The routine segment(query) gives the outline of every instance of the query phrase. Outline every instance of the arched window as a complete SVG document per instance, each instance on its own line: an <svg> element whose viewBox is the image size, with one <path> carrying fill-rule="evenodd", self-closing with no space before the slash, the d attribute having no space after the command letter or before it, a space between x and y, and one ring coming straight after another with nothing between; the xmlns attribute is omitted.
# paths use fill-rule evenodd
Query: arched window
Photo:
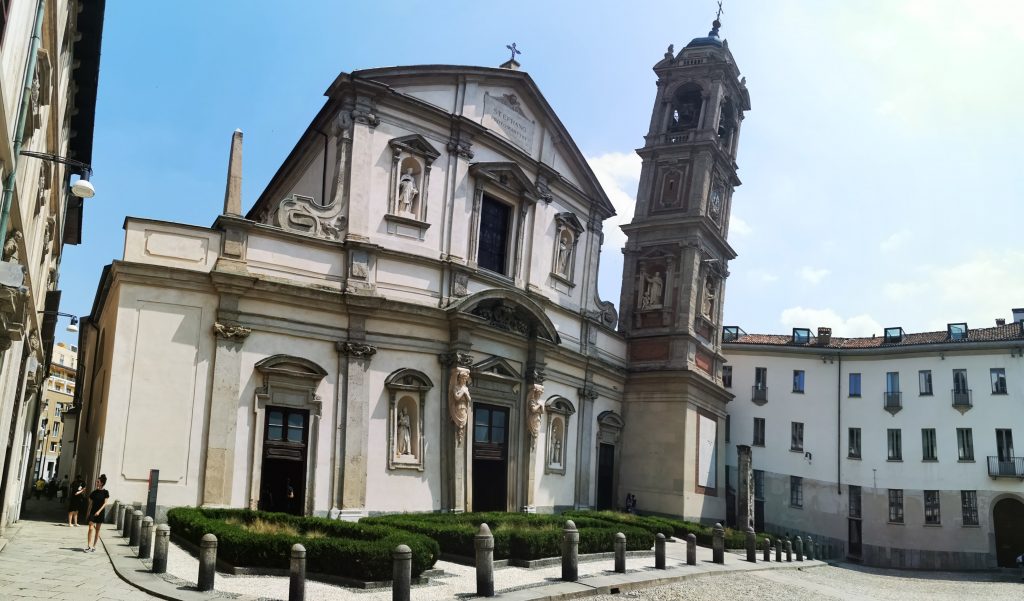
<svg viewBox="0 0 1024 601"><path fill-rule="evenodd" d="M673 94L671 102L671 110L668 127L668 132L674 132L698 128L703 100L702 90L695 84L687 84L682 86Z"/></svg>

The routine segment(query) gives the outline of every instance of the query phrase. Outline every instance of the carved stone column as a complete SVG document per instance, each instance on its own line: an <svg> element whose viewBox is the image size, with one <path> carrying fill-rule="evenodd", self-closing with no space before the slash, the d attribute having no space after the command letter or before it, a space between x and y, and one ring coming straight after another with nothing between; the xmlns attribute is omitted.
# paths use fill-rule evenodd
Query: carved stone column
<svg viewBox="0 0 1024 601"><path fill-rule="evenodd" d="M235 443L238 405L240 398L241 374L241 351L244 340L250 335L251 329L236 323L218 321L213 324L213 333L217 337L209 409L209 426L204 473L203 506L229 506L232 502L231 496L235 463Z"/></svg>
<svg viewBox="0 0 1024 601"><path fill-rule="evenodd" d="M338 352L348 358L344 363L343 388L344 419L343 423L344 443L342 463L340 508L342 515L362 515L366 505L366 492L369 414L369 392L367 388L366 376L372 357L377 351L376 347L359 341L343 341L336 344Z"/></svg>
<svg viewBox="0 0 1024 601"><path fill-rule="evenodd" d="M591 483L591 456L594 438L593 429L595 417L594 412L594 404L598 394L595 388L589 384L579 389L579 403L577 423L576 468L575 508L579 509L590 508L593 504L590 497Z"/></svg>
<svg viewBox="0 0 1024 601"><path fill-rule="evenodd" d="M442 510L457 512L466 511L468 482L467 470L472 444L472 436L468 429L471 425L472 411L472 401L468 394L468 389L460 390L459 374L468 375L474 360L467 352L454 351L437 356L443 367L445 392L444 400L442 404L442 448L441 452L442 478L444 485L442 492ZM453 407L466 403L465 424L460 428L455 422L462 422L463 415L453 419Z"/></svg>

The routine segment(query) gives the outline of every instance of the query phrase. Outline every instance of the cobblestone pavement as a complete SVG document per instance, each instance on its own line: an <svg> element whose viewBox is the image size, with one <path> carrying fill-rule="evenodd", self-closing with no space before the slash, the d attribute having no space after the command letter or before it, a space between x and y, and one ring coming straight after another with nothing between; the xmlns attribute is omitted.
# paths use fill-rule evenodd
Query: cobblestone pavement
<svg viewBox="0 0 1024 601"><path fill-rule="evenodd" d="M47 599L78 601L138 601L154 599L123 581L116 575L106 554L101 548L94 553L85 553L87 526L71 527L66 526L66 512L57 502L44 500L28 500L21 520L6 532L8 543L0 554L0 600ZM105 528L101 536L108 536L111 532Z"/></svg>
<svg viewBox="0 0 1024 601"><path fill-rule="evenodd" d="M932 601L1001 601L1024 598L1024 583L1007 579L1007 575L933 572L913 572L864 568L857 566L829 566L803 570L783 570L709 575L670 585L616 595L593 597L594 601L623 601L623 596L647 601L727 601L731 600L840 601L909 601L918 599Z"/></svg>

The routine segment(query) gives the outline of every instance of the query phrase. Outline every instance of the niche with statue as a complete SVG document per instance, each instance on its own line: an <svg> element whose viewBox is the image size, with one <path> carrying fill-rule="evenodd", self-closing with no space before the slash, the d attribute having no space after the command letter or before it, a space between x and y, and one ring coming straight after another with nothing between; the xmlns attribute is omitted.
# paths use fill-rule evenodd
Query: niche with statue
<svg viewBox="0 0 1024 601"><path fill-rule="evenodd" d="M409 369L403 369L390 374L384 383L389 395L388 468L393 470L400 469L412 469L420 471L424 469L425 438L423 434L425 409L427 393L433 386L428 377L421 372Z"/></svg>
<svg viewBox="0 0 1024 601"><path fill-rule="evenodd" d="M440 155L426 139L417 134L394 139L389 142L392 152L392 162L390 178L390 188L386 218L389 233L422 239L427 228L429 179L432 163Z"/></svg>
<svg viewBox="0 0 1024 601"><path fill-rule="evenodd" d="M566 473L569 439L568 435L569 417L575 413L575 409L571 402L563 397L556 396L549 399L546 404L545 411L548 420L547 424L545 458L545 473L562 475Z"/></svg>

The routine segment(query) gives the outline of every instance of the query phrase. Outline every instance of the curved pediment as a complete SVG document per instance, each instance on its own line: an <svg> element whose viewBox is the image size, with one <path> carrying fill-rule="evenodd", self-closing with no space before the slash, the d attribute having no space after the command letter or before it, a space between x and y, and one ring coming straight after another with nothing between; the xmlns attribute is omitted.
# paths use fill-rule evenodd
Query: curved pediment
<svg viewBox="0 0 1024 601"><path fill-rule="evenodd" d="M283 354L278 354L263 359L255 364L255 368L260 372L267 375L276 375L308 380L319 380L327 376L327 371L315 363L307 359Z"/></svg>
<svg viewBox="0 0 1024 601"><path fill-rule="evenodd" d="M557 344L560 343L560 338L554 325L537 303L517 291L505 289L488 289L466 297L453 306L452 310L473 315L486 321L489 326L530 338L534 336Z"/></svg>
<svg viewBox="0 0 1024 601"><path fill-rule="evenodd" d="M607 428L616 429L621 430L624 426L624 419L614 411L608 410L599 414L597 418L598 424Z"/></svg>
<svg viewBox="0 0 1024 601"><path fill-rule="evenodd" d="M565 415L573 415L576 411L572 403L564 397L556 395L548 399L545 405L545 410L549 413L559 413Z"/></svg>
<svg viewBox="0 0 1024 601"><path fill-rule="evenodd" d="M424 373L414 369L408 368L403 368L391 373L385 380L385 386L388 388L411 390L428 390L432 388L433 384L429 378Z"/></svg>

